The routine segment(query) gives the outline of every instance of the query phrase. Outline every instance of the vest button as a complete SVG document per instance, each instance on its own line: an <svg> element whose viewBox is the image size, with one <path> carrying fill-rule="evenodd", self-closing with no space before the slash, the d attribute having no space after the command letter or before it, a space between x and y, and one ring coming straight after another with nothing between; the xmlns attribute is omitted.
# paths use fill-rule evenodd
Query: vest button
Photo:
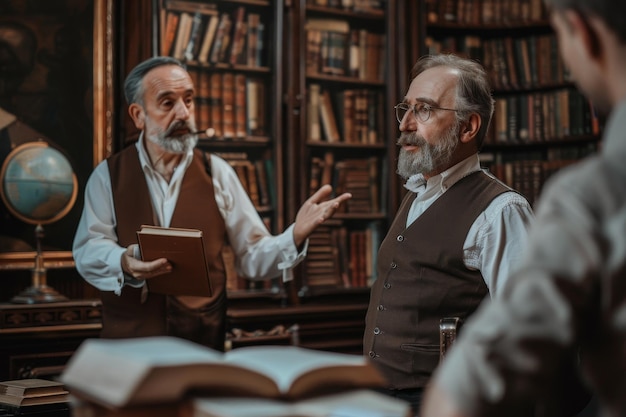
<svg viewBox="0 0 626 417"><path fill-rule="evenodd" d="M371 358L377 357L376 356L376 355L374 351L369 351L369 353L368 353Z"/></svg>
<svg viewBox="0 0 626 417"><path fill-rule="evenodd" d="M402 242L404 239L405 238L401 235L399 235L398 234L397 239L398 242Z"/></svg>
<svg viewBox="0 0 626 417"><path fill-rule="evenodd" d="M381 333L380 329L377 327L375 327L373 331L375 335L377 335Z"/></svg>
<svg viewBox="0 0 626 417"><path fill-rule="evenodd" d="M382 305L380 305L377 307L378 311L382 311L384 310L384 306Z"/></svg>
<svg viewBox="0 0 626 417"><path fill-rule="evenodd" d="M391 266L392 269L396 269L398 265L394 262L392 262L390 266Z"/></svg>
<svg viewBox="0 0 626 417"><path fill-rule="evenodd" d="M384 285L384 288L387 289L391 288L391 284L388 282L387 281Z"/></svg>

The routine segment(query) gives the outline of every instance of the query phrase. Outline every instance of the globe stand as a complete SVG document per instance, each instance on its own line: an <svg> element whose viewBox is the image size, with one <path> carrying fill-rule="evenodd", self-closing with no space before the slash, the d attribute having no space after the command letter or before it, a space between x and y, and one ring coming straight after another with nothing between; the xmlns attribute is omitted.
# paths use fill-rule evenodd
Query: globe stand
<svg viewBox="0 0 626 417"><path fill-rule="evenodd" d="M20 304L26 304L49 303L54 302L67 301L68 298L60 294L55 290L47 285L47 272L44 266L44 261L41 246L41 241L44 236L44 229L42 225L38 224L35 229L36 244L37 248L35 260L35 265L32 271L31 282L31 286L12 298L10 302Z"/></svg>

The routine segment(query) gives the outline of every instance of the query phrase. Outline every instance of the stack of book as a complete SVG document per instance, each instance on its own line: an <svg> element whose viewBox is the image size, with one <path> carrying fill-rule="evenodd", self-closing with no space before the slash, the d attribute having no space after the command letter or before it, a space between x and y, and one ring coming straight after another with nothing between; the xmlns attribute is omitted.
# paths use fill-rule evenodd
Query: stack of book
<svg viewBox="0 0 626 417"><path fill-rule="evenodd" d="M24 379L22 380L13 380L0 382L0 410L6 414L14 416L42 414L45 413L49 416L69 416L69 392L65 389L64 384L60 382L41 379Z"/></svg>
<svg viewBox="0 0 626 417"><path fill-rule="evenodd" d="M243 347L224 353L184 340L170 337L108 340L94 339L85 341L70 360L61 378L74 396L72 417L178 416L183 417L272 417L289 416L316 417L335 415L346 417L408 417L411 409L408 404L369 389L385 385L384 380L377 370L362 356L312 350L290 345L258 346Z"/></svg>

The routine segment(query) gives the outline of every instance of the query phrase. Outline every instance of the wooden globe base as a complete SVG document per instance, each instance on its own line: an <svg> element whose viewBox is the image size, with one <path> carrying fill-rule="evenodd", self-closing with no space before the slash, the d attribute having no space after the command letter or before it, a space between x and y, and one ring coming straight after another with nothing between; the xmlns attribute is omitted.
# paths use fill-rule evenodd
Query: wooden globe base
<svg viewBox="0 0 626 417"><path fill-rule="evenodd" d="M34 286L29 287L11 299L11 302L17 304L27 304L50 303L55 302L68 301L68 298L62 295L52 288L46 285Z"/></svg>
<svg viewBox="0 0 626 417"><path fill-rule="evenodd" d="M35 260L35 266L32 270L31 282L31 286L26 289L11 299L11 303L22 304L27 304L48 303L66 301L69 299L62 295L52 288L47 285L47 274L43 259L43 254L41 248L41 242L44 236L44 230L42 225L38 224L35 230L37 249Z"/></svg>

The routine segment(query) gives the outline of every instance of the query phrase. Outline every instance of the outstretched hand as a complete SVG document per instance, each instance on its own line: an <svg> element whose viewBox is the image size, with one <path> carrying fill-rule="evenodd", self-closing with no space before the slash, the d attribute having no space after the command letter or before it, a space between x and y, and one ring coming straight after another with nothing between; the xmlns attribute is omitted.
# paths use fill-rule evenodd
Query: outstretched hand
<svg viewBox="0 0 626 417"><path fill-rule="evenodd" d="M138 244L131 244L122 255L121 264L124 273L136 279L145 280L166 273L171 272L172 266L170 262L165 258L161 258L151 261L143 261L134 257L134 253Z"/></svg>
<svg viewBox="0 0 626 417"><path fill-rule="evenodd" d="M297 213L294 228L294 242L298 248L314 230L319 225L329 218L332 217L341 204L353 196L349 193L344 193L330 200L325 200L332 194L332 187L328 184L323 186L308 199L304 203Z"/></svg>

